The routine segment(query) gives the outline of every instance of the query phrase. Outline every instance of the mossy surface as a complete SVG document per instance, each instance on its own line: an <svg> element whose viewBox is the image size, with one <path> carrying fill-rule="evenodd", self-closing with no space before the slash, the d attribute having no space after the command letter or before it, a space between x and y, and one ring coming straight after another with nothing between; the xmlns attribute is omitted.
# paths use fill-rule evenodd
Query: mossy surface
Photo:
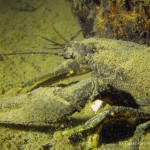
<svg viewBox="0 0 150 150"><path fill-rule="evenodd" d="M128 0L124 1L116 0L113 1L109 0L101 0L100 4L97 8L97 16L95 22L95 30L99 32L100 37L111 38L120 39L128 41L133 41L139 43L150 45L150 37L149 39L150 31L150 27L149 29L150 23L150 1L148 0L140 0L142 1L136 0Z"/></svg>

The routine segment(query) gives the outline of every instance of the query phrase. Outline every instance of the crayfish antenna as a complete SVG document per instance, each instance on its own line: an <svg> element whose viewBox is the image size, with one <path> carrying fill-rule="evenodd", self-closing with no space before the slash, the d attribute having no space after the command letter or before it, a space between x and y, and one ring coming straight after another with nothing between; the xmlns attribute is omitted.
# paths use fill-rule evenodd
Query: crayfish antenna
<svg viewBox="0 0 150 150"><path fill-rule="evenodd" d="M57 52L15 52L13 53L1 53L0 56L0 60L3 60L3 56L7 56L20 55L28 55L32 54L37 55L45 55L49 54L58 56L65 57L65 54Z"/></svg>
<svg viewBox="0 0 150 150"><path fill-rule="evenodd" d="M48 38L40 35L36 35L38 36L49 42L51 42L51 45L58 46L58 49L64 49L66 44L59 43ZM53 48L52 47L52 49L53 49Z"/></svg>
<svg viewBox="0 0 150 150"><path fill-rule="evenodd" d="M71 37L69 41L71 41L75 39L82 31L83 30L79 30L75 35Z"/></svg>
<svg viewBox="0 0 150 150"><path fill-rule="evenodd" d="M67 43L70 42L62 36L56 29L53 25L52 27L55 32L56 32L59 37Z"/></svg>
<svg viewBox="0 0 150 150"><path fill-rule="evenodd" d="M79 30L75 35L71 37L69 41L64 38L56 29L56 28L52 26L53 30L56 32L59 37L65 41L65 43L59 43L53 40L48 38L41 35L33 34L36 36L40 36L38 37L42 38L47 41L51 43L51 45L55 46L57 47L45 48L48 49L53 49L57 50L56 49L64 51L62 52L64 53L56 52L42 52L44 51L40 52L42 51L38 52L21 52L5 53L0 53L0 60L3 60L3 56L23 55L31 55L29 54L33 55L31 54L38 55L36 54L40 55L43 54L41 55L45 55L49 54L58 56L66 58L66 52L65 54L66 50L66 45L70 45L70 41L74 40L79 34L82 30Z"/></svg>

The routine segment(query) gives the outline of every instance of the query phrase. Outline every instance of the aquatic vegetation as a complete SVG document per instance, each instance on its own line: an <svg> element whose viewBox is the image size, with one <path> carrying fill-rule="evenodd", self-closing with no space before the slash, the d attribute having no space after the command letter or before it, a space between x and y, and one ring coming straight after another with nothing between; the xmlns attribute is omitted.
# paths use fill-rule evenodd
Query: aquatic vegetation
<svg viewBox="0 0 150 150"><path fill-rule="evenodd" d="M103 127L106 123L117 122L124 120L129 122L133 125L137 125L133 138L133 142L137 145L131 145L131 149L138 149L138 142L143 134L149 127L150 113L149 115L148 107L150 103L150 66L149 62L150 56L150 48L143 45L139 45L131 42L127 42L119 40L115 40L94 38L89 38L79 42L75 42L69 46L63 47L62 52L66 60L63 63L50 73L27 83L23 85L18 96L6 99L1 99L0 103L1 109L0 118L0 122L6 124L19 124L41 126L49 124L57 128L56 124L68 119L75 111L81 111L88 101L93 101L100 98L105 102L111 105L110 107L105 109L87 121L82 125L69 129L64 129L61 134L68 137L76 133L85 131L86 130L94 130L94 136L90 132L87 149L89 149L97 147L99 134L102 132ZM72 83L64 86L58 83L50 87L40 87L46 83L52 84L72 76L76 77L81 74L86 74L92 72L92 76L77 83Z"/></svg>
<svg viewBox="0 0 150 150"><path fill-rule="evenodd" d="M132 41L137 43L150 45L150 27L149 29L150 23L150 1L148 0L121 0L123 1L117 0L93 0L89 1L81 0L83 1L77 0L73 0L73 6L75 10L76 13L81 20L81 23L83 19L84 20L81 24L81 26L85 27L83 28L89 35L89 32L93 33L93 32L97 35L102 38L111 38L120 39L128 41ZM94 23L94 26L90 27L91 23L93 25Z"/></svg>

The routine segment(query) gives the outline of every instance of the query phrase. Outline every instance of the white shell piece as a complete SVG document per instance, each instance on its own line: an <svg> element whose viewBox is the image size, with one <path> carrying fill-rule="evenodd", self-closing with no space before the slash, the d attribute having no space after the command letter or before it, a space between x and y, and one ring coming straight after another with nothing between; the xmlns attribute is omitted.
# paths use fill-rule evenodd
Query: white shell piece
<svg viewBox="0 0 150 150"><path fill-rule="evenodd" d="M101 106L103 102L102 100L96 100L91 106L91 107L94 112L97 112Z"/></svg>

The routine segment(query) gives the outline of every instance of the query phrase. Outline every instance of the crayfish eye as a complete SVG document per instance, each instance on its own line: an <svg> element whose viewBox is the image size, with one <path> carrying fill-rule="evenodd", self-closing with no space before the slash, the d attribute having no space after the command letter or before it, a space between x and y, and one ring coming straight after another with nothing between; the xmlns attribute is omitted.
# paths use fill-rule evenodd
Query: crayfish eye
<svg viewBox="0 0 150 150"><path fill-rule="evenodd" d="M70 59L71 58L75 58L73 56L73 52L72 51L68 51L67 49L66 53L65 58Z"/></svg>

